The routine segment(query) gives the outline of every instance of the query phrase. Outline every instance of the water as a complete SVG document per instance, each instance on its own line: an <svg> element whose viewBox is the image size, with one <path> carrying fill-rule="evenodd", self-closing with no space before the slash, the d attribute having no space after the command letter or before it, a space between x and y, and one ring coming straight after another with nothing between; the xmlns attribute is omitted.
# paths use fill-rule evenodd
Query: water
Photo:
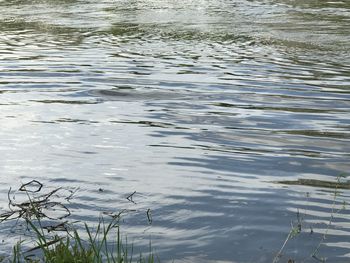
<svg viewBox="0 0 350 263"><path fill-rule="evenodd" d="M285 262L290 258L306 262L317 262L309 256L317 246L325 232L332 213L334 190L315 186L287 185L275 182L308 179L334 182L340 173L349 172L350 140L350 2L346 0L328 1L251 0L183 1L152 0L98 1L49 0L41 1L2 0L0 4L0 148L1 208L7 210L7 190L33 179L38 179L47 187L80 187L69 205L75 219L94 223L103 212L117 212L124 208L137 210L125 218L124 229L135 245L152 243L162 261L189 262L271 262L285 240L293 221L302 220L302 232L286 244L281 261ZM332 262L350 262L350 213L346 207L337 213L318 254ZM350 200L349 190L341 190L335 201L337 209ZM3 226L0 236L8 241L17 239ZM151 207L153 223L150 227L145 213ZM124 198L135 191L134 204Z"/></svg>

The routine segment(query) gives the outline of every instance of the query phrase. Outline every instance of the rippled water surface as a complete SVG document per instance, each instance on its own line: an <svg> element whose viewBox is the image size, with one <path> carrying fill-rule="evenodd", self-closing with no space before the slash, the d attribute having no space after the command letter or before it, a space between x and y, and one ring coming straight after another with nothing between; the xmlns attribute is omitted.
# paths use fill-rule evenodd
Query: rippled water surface
<svg viewBox="0 0 350 263"><path fill-rule="evenodd" d="M102 212L115 212L125 208L137 210L125 218L125 231L135 244L148 244L150 239L162 261L193 262L271 262L298 219L302 224L302 232L286 244L281 262L292 258L300 262L318 262L310 256L327 230L327 237L321 244L318 256L328 258L328 262L350 262L350 212L346 206L334 215L332 226L327 226L333 212L350 200L350 191L342 188L334 203L334 189L321 187L316 182L335 182L340 173L350 171L350 2L346 0L329 1L305 0L119 0L75 0L0 0L0 173L1 183L0 190L1 210L7 210L7 190L35 178L51 187L80 187L69 205L74 219L95 223ZM0 231L1 239L11 240L12 236L4 226ZM153 223L149 227L145 212L151 208ZM124 198L135 191L132 203Z"/></svg>

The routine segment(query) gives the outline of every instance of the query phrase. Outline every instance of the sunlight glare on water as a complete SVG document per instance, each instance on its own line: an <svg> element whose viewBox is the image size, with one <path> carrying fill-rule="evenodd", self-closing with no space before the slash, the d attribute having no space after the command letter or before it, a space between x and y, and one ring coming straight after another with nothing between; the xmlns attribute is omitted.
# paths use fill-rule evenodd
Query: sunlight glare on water
<svg viewBox="0 0 350 263"><path fill-rule="evenodd" d="M124 229L136 246L148 245L149 239L163 262L271 262L281 247L291 227L291 221L302 220L302 233L289 241L280 261L315 262L310 256L326 231L333 205L334 189L323 187L322 182L335 182L339 174L349 172L350 146L350 2L345 0L334 1L246 0L189 1L145 0L126 1L54 0L0 0L0 125L1 211L7 211L7 189L19 187L21 183L36 179L49 187L80 187L70 204L72 219L95 223L103 212L116 212L126 208L137 210L125 218ZM346 207L336 214L326 240L320 247L319 256L328 258L329 262L349 262L349 211ZM4 224L0 231L1 238L9 249L17 237L9 233L9 225ZM350 199L349 190L341 189L336 201L338 206ZM149 227L145 212L150 207L153 221ZM136 190L133 204L125 198Z"/></svg>

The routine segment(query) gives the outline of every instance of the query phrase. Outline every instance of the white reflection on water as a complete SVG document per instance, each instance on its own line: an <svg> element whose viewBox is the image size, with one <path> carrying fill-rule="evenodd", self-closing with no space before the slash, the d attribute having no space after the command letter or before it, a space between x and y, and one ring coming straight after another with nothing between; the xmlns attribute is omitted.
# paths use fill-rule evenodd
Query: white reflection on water
<svg viewBox="0 0 350 263"><path fill-rule="evenodd" d="M295 240L291 240L285 251L285 258L302 259L309 255L326 229L332 206L333 190L316 187L277 184L276 181L304 179L335 181L337 174L349 171L350 62L347 55L349 50L348 2L290 1L141 1L67 1L0 1L0 163L2 184L0 188L2 210L6 209L8 189L34 178L51 187L81 187L70 205L74 219L95 222L103 211L115 212L128 208L138 210L125 218L125 230L137 245L147 245L150 237L162 260L177 259L190 262L270 262L282 244L299 210L307 226ZM337 215L321 252L334 262L343 262L350 252L346 245L349 229L349 213L347 208ZM11 224L5 224L0 233L10 243L17 237L7 234ZM148 208L152 208L153 224L149 226L144 213ZM339 200L349 201L348 190L342 190ZM134 205L124 198L135 190Z"/></svg>

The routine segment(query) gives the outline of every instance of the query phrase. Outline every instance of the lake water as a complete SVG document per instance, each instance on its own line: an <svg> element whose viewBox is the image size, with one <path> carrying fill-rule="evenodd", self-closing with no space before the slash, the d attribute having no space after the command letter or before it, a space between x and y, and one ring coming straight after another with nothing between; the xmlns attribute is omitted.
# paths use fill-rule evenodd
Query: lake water
<svg viewBox="0 0 350 263"><path fill-rule="evenodd" d="M327 232L316 256L329 258L327 262L350 262L350 212L347 206L337 212L344 202L350 201L350 190L340 190L334 202L334 189L305 184L308 180L334 182L339 174L350 170L350 1L346 0L179 0L100 0L0 0L0 205L2 212L7 209L7 191L33 179L39 180L47 187L80 187L69 205L73 219L95 223L103 212L117 212L123 209L137 210L124 217L124 229L130 241L137 246L151 242L162 262L271 262L283 244L293 224L302 223L301 233L286 243L280 263L295 259L299 262L318 262L310 256ZM7 224L3 224L0 233L4 252L18 236L9 233ZM152 210L152 225L147 221L146 210ZM135 191L132 203L125 198ZM333 208L334 219L328 227ZM303 185L293 185L300 178ZM290 181L284 185L276 181Z"/></svg>

